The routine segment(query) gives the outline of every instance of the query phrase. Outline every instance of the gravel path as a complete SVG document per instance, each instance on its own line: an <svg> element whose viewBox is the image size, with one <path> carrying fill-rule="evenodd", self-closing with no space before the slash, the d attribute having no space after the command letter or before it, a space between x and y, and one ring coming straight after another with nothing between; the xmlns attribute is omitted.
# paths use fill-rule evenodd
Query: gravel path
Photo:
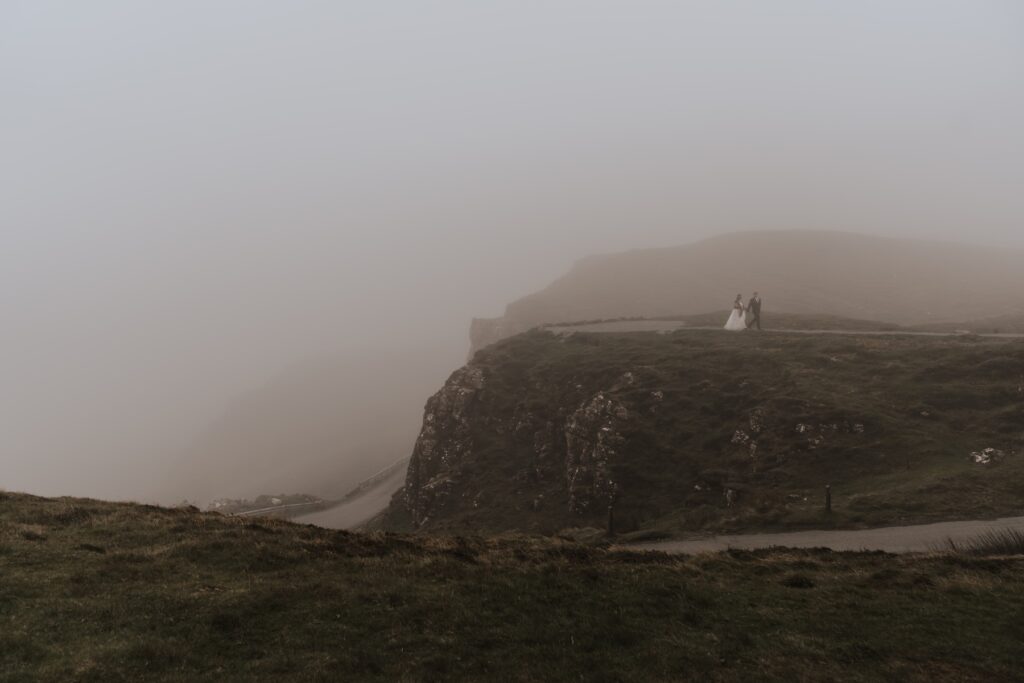
<svg viewBox="0 0 1024 683"><path fill-rule="evenodd" d="M577 332L599 333L652 332L666 333L681 330L719 330L724 331L723 327L697 326L689 325L681 321L637 320L600 322L577 325L563 325L551 326L544 328L556 334L567 335ZM765 328L763 332L794 334L860 336L906 336L929 337L946 337L969 336L991 338L1024 338L1024 333L972 333L968 335L952 332L928 332L904 330L852 330L830 329L777 329ZM750 334L758 334L756 330Z"/></svg>
<svg viewBox="0 0 1024 683"><path fill-rule="evenodd" d="M856 530L817 530L794 532L714 536L687 540L646 543L626 546L632 549L662 551L675 554L693 554L731 549L752 549L779 546L799 548L824 547L839 551L879 550L894 553L925 552L940 549L951 539L957 542L969 541L986 532L1004 529L1012 529L1024 532L1024 516L991 520L964 521Z"/></svg>
<svg viewBox="0 0 1024 683"><path fill-rule="evenodd" d="M312 524L326 528L341 529L352 529L368 521L387 507L393 495L405 484L405 469L400 469L364 493L351 500L331 508L306 515L294 517L292 521L299 523Z"/></svg>

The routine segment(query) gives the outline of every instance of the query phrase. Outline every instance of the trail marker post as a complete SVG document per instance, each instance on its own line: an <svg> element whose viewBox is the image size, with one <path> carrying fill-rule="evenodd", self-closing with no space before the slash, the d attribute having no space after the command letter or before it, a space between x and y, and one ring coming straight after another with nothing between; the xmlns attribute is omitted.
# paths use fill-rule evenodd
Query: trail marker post
<svg viewBox="0 0 1024 683"><path fill-rule="evenodd" d="M614 536L614 508L618 495L618 485L613 484L609 498L607 524L607 535L610 537Z"/></svg>

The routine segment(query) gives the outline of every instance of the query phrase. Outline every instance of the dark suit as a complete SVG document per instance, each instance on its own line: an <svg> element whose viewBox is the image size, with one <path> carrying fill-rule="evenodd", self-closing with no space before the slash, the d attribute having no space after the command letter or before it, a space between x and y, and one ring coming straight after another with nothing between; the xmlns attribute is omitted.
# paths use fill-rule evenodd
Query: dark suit
<svg viewBox="0 0 1024 683"><path fill-rule="evenodd" d="M761 330L761 298L750 298L747 309L749 314L748 318L747 327L749 329L755 326L759 330Z"/></svg>

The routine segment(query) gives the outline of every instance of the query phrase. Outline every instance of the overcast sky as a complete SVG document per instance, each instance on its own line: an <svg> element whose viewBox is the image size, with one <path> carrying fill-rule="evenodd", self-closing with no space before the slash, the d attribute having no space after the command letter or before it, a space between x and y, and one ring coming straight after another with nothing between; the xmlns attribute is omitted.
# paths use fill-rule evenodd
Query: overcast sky
<svg viewBox="0 0 1024 683"><path fill-rule="evenodd" d="M470 316L500 314L505 303L540 287L587 253L680 243L726 230L795 227L851 230L1024 246L1024 6L1013 0L605 2L598 0L389 2L0 0L0 488L115 497L147 495L139 482L240 395L302 359L331 352L373 360L375 348L398 352L410 344L447 349L436 356L438 382L463 358Z"/></svg>

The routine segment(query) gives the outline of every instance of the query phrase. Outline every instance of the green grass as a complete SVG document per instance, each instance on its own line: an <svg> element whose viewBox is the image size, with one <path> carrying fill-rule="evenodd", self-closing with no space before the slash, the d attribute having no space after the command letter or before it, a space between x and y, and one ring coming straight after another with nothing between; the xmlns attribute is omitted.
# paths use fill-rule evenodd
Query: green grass
<svg viewBox="0 0 1024 683"><path fill-rule="evenodd" d="M484 371L484 385L467 412L470 453L445 466L453 482L451 493L431 511L426 531L478 532L521 531L552 533L567 527L605 526L605 504L586 516L568 512L564 426L570 414L600 391L627 407L630 417L618 426L624 441L610 467L619 488L616 517L621 532L643 530L673 534L713 531L742 531L871 526L1024 514L1024 341L969 337L937 337L747 333L689 330L666 335L647 333L553 335L539 330L506 340L479 352L471 363ZM989 466L971 463L969 453L991 447L1007 455ZM386 521L394 529L411 529L397 498ZM552 452L543 459L537 456L535 433L551 433ZM753 456L747 444L732 443L738 429L758 444ZM833 512L823 511L824 485L833 486ZM739 491L733 506L726 506L725 489ZM754 416L764 425L755 435L749 425ZM633 385L620 382L626 372L635 377Z"/></svg>
<svg viewBox="0 0 1024 683"><path fill-rule="evenodd" d="M275 520L245 520L196 511L0 493L0 681L381 680L619 681L1020 680L1024 675L1019 646L1024 638L1024 559L938 555L922 557L784 550L673 557L524 537L429 537L332 531Z"/></svg>

